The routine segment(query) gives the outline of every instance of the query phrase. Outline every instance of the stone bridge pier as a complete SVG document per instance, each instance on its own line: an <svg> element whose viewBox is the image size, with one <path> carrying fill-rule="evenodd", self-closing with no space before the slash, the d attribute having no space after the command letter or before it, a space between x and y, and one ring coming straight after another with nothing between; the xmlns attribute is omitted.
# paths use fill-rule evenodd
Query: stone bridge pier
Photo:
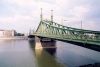
<svg viewBox="0 0 100 67"><path fill-rule="evenodd" d="M45 49L51 48L55 48L56 50L56 41L53 39L42 37L35 37L35 49L40 49L47 48Z"/></svg>

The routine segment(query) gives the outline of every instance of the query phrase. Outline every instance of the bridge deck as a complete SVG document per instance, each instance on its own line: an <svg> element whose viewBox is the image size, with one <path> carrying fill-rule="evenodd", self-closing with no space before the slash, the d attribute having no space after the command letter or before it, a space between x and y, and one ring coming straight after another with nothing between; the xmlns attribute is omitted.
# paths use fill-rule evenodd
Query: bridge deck
<svg viewBox="0 0 100 67"><path fill-rule="evenodd" d="M78 39L73 39L62 37L58 36L60 37L56 36L52 36L46 35L41 35L33 34L36 36L44 37L51 38L55 39L56 41L56 39L59 40L69 41L81 43L86 44L91 44L100 46L100 42L96 41L87 40L86 42L86 40Z"/></svg>
<svg viewBox="0 0 100 67"><path fill-rule="evenodd" d="M70 41L77 42L85 44L90 44L99 45L100 47L100 31L97 31L87 30L74 28L61 25L51 21L52 22L48 22L50 23L44 21L40 21L40 23L35 33L33 35L33 31L31 35L39 36L44 37L56 39L61 40Z"/></svg>

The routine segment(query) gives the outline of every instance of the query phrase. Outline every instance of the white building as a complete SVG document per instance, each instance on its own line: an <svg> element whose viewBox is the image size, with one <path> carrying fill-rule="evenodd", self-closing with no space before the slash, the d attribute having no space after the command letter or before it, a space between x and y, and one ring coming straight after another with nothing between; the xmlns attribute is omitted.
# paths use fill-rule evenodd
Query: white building
<svg viewBox="0 0 100 67"><path fill-rule="evenodd" d="M14 30L0 30L0 37L7 37L16 36L17 34L18 33Z"/></svg>
<svg viewBox="0 0 100 67"><path fill-rule="evenodd" d="M0 30L0 37L4 37L4 30Z"/></svg>

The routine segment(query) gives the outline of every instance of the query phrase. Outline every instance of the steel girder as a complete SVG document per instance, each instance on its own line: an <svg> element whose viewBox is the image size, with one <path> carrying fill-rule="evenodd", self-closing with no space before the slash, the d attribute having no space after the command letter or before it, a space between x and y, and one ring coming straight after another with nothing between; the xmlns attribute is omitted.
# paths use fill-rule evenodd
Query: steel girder
<svg viewBox="0 0 100 67"><path fill-rule="evenodd" d="M50 22L48 23L44 21L41 21L37 29L35 34L33 34L33 35L45 37L57 39L65 40L79 42L84 43L95 44L100 45L100 31L96 31L88 30L81 29L73 28L61 25L54 22L52 22L52 25Z"/></svg>

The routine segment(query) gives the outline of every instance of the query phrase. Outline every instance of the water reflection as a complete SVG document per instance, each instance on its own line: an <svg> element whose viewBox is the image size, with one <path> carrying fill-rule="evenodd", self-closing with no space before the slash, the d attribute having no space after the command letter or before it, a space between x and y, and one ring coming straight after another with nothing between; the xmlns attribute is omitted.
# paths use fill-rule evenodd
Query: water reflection
<svg viewBox="0 0 100 67"><path fill-rule="evenodd" d="M35 42L30 41L29 44L30 42L30 46L34 53L34 50L35 52L35 56L37 60L36 62L37 62L38 67L66 67L60 63L57 59L52 56L54 53L55 55L56 49L37 49L35 50ZM49 53L48 54L48 52L49 52ZM50 56L50 54L51 54L51 55Z"/></svg>
<svg viewBox="0 0 100 67"><path fill-rule="evenodd" d="M54 48L48 48L46 49L47 48L43 49L53 56L55 55L56 51L56 49Z"/></svg>
<svg viewBox="0 0 100 67"><path fill-rule="evenodd" d="M36 54L38 67L65 67L57 60L55 59L57 58L55 58L44 50L40 50L42 49L38 50L40 49L36 50L35 51Z"/></svg>
<svg viewBox="0 0 100 67"><path fill-rule="evenodd" d="M0 44L0 67L36 67L37 66L35 62L35 59L34 54L33 56L30 50L29 45L27 40L6 40L2 41L1 39Z"/></svg>
<svg viewBox="0 0 100 67"><path fill-rule="evenodd" d="M64 64L67 67L67 66L69 67L82 66L80 65L92 64L100 62L100 52L99 52L85 48L71 44L63 42L59 42L58 40L57 45L57 49L55 50L56 49L51 49L35 50L35 42L31 41L30 42L27 40L4 40L6 41L0 40L0 67L64 67Z"/></svg>
<svg viewBox="0 0 100 67"><path fill-rule="evenodd" d="M35 41L29 41L29 45L32 50L35 50Z"/></svg>
<svg viewBox="0 0 100 67"><path fill-rule="evenodd" d="M69 67L73 67L82 65L87 64L91 64L96 63L100 61L100 57L99 59L100 53L96 51L94 51L89 49L74 45L69 43L63 42L58 41L57 44L57 51L55 55L56 58L60 59L61 62L65 64L63 65L68 65Z"/></svg>

